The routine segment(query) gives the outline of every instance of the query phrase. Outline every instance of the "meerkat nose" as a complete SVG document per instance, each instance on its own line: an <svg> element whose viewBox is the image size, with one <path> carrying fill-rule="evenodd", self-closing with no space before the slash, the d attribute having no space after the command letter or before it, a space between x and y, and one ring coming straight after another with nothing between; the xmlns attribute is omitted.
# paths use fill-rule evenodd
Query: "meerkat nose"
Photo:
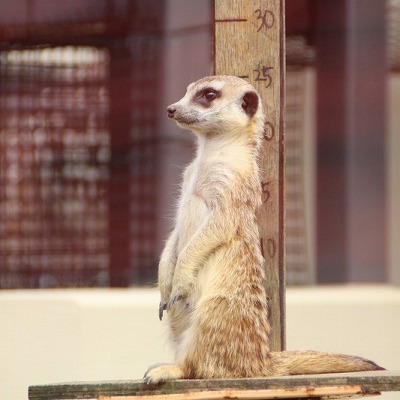
<svg viewBox="0 0 400 400"><path fill-rule="evenodd" d="M172 106L168 106L170 107L167 107L167 111L168 115L169 118L173 118L176 111L176 108Z"/></svg>

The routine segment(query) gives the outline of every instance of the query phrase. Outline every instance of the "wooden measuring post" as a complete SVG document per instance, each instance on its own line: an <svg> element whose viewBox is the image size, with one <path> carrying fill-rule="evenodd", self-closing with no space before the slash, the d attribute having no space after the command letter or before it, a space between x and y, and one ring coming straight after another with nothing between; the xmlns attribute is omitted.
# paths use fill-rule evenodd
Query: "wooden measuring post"
<svg viewBox="0 0 400 400"><path fill-rule="evenodd" d="M284 131L285 78L284 21L284 0L262 0L257 2L245 0L215 0L215 75L233 75L246 79L254 86L261 96L266 117L265 130L261 160L262 172L263 206L258 215L261 246L266 263L267 279L267 294L269 298L269 316L272 329L270 340L270 349L276 351L284 350L285 344L284 320L285 316L285 290L284 213L284 149L283 145Z"/></svg>

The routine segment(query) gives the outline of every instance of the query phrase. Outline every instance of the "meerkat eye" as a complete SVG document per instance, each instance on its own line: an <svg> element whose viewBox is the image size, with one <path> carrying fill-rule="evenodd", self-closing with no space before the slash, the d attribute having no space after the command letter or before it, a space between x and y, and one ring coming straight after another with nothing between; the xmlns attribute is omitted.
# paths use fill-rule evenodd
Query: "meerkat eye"
<svg viewBox="0 0 400 400"><path fill-rule="evenodd" d="M208 108L214 100L220 96L220 92L212 88L205 88L197 93L195 96L195 101L197 102L204 107Z"/></svg>
<svg viewBox="0 0 400 400"><path fill-rule="evenodd" d="M217 96L217 92L213 90L209 90L207 91L206 91L203 95L205 99L209 101L213 101Z"/></svg>

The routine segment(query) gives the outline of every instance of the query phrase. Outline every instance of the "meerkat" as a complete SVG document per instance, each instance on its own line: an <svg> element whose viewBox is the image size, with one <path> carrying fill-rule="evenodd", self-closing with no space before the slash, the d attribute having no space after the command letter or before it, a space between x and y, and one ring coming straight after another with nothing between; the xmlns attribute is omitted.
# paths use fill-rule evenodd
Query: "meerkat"
<svg viewBox="0 0 400 400"><path fill-rule="evenodd" d="M184 98L167 108L168 117L197 136L197 154L184 172L174 228L167 241L160 259L158 283L161 296L159 318L167 311L170 337L175 351L175 364L160 364L149 368L144 377L146 383L155 384L175 379L197 379L263 377L282 375L358 371L383 369L371 361L355 356L329 354L310 351L300 352L271 352L269 346L270 325L268 320L264 262L261 251L256 216L262 197L260 179L259 157L265 119L260 98L254 87L245 80L232 76L210 76L189 84Z"/></svg>

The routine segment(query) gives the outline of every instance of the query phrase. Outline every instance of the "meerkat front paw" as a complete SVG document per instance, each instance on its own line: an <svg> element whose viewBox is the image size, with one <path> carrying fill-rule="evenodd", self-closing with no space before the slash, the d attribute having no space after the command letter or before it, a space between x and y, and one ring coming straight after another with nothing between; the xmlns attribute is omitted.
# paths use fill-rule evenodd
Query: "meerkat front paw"
<svg viewBox="0 0 400 400"><path fill-rule="evenodd" d="M179 287L174 288L168 301L166 309L169 311L176 302L187 299L191 290L191 285L186 288L182 286L177 286Z"/></svg>
<svg viewBox="0 0 400 400"><path fill-rule="evenodd" d="M179 293L172 296L171 297L168 302L166 308L169 311L176 302L180 300L184 299L188 296L187 295L179 294Z"/></svg>
<svg viewBox="0 0 400 400"><path fill-rule="evenodd" d="M171 284L165 285L166 284L162 285L159 283L159 287L161 295L161 299L159 305L158 313L160 321L162 320L164 311L168 309L167 308L171 293L172 289L172 281Z"/></svg>
<svg viewBox="0 0 400 400"><path fill-rule="evenodd" d="M195 278L190 270L188 271L184 263L178 261L175 270L175 274L173 280L172 286L172 290L169 297L167 305L167 310L169 311L173 305L177 302L181 300L186 300L194 289Z"/></svg>
<svg viewBox="0 0 400 400"><path fill-rule="evenodd" d="M143 379L145 383L149 385L152 384L159 384L170 380L181 379L185 377L181 368L173 364L158 364L149 368L146 372Z"/></svg>

